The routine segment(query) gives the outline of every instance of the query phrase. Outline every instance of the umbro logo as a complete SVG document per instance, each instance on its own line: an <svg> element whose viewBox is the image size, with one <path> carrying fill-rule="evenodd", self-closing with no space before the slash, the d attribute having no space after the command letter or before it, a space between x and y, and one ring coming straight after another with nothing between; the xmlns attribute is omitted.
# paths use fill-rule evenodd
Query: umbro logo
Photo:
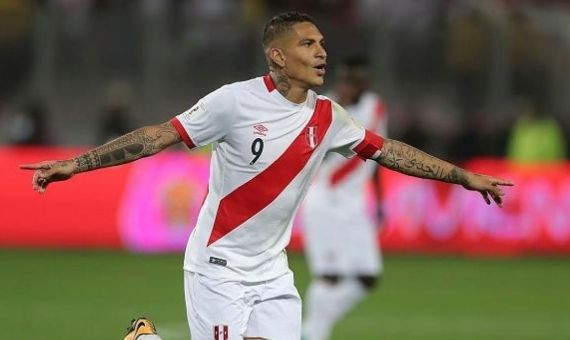
<svg viewBox="0 0 570 340"><path fill-rule="evenodd" d="M267 131L268 133L268 128L266 127L262 124L258 124L253 126L254 129L253 134L264 136L266 136Z"/></svg>

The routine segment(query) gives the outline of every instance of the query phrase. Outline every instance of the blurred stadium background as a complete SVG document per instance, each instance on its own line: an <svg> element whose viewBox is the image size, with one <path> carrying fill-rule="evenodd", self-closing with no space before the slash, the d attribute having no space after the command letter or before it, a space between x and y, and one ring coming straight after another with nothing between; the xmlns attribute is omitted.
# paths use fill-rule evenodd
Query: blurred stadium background
<svg viewBox="0 0 570 340"><path fill-rule="evenodd" d="M292 0L286 1L252 0L0 0L0 174L4 180L0 194L0 337L8 339L86 339L119 338L131 317L143 314L153 318L166 340L187 339L182 284L182 251L203 197L208 168L208 150L189 153L182 148L126 166L81 175L64 185L55 184L43 198L31 192L30 174L17 170L18 164L52 158L67 157L145 124L161 122L190 107L199 98L223 84L267 73L259 42L263 23L276 12L293 9L313 14L326 38L330 71L343 56L365 54L372 60L373 88L383 95L388 107L390 136L472 169L499 175L515 181L503 209L485 207L478 197L449 186L414 180L383 171L386 221L379 238L386 253L386 273L381 287L335 328L336 339L570 339L570 164L568 160L570 133L570 1L562 0ZM306 289L309 277L302 253L302 225L296 221L290 255L300 293ZM323 93L334 83L335 73L329 71Z"/></svg>

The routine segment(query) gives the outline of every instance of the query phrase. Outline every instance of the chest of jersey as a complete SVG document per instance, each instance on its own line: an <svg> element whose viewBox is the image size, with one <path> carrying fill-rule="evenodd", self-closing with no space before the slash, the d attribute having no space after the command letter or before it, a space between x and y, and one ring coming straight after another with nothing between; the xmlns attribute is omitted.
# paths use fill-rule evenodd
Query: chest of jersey
<svg viewBox="0 0 570 340"><path fill-rule="evenodd" d="M293 160L315 151L322 142L326 127L315 110L315 103L310 99L302 105L281 105L270 100L261 100L250 93L251 98L243 98L236 108L236 119L231 131L220 146L224 148L228 162L241 171L248 172L259 172L271 165L284 155Z"/></svg>

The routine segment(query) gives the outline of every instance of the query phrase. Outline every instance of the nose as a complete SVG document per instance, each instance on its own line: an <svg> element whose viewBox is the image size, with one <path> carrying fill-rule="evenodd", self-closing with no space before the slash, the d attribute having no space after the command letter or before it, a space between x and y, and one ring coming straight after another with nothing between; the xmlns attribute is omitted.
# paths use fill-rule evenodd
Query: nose
<svg viewBox="0 0 570 340"><path fill-rule="evenodd" d="M319 45L318 47L316 56L319 58L326 59L327 55L325 48L323 46Z"/></svg>

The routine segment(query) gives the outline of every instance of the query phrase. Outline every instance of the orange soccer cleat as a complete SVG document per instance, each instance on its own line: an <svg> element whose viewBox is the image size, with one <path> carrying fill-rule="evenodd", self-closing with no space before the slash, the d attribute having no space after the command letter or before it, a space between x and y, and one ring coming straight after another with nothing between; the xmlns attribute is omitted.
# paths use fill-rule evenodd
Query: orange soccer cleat
<svg viewBox="0 0 570 340"><path fill-rule="evenodd" d="M151 321L145 317L140 317L131 321L131 325L127 329L127 333L123 340L135 340L139 338L139 336L146 335L157 335L156 329L152 321Z"/></svg>

